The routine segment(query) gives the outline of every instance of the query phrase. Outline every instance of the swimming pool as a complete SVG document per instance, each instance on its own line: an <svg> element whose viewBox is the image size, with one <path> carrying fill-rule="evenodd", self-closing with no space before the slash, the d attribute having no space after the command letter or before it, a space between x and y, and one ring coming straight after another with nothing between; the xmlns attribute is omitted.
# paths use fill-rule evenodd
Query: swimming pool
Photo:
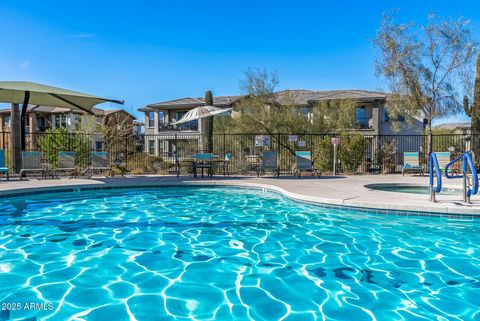
<svg viewBox="0 0 480 321"><path fill-rule="evenodd" d="M369 189L390 192L396 192L414 194L422 194L429 195L429 186L421 185L416 185L396 183L395 184L389 183L378 183L374 184L369 184L364 186ZM463 191L457 188L442 188L441 194L454 195L452 194L458 195L462 195Z"/></svg>
<svg viewBox="0 0 480 321"><path fill-rule="evenodd" d="M0 303L9 309L0 311L0 320L35 317L48 320L171 320L174 316L179 320L427 320L472 320L480 318L480 220L455 220L437 217L409 217L372 214L346 209L334 209L296 202L276 194L259 190L212 187L170 187L166 188L105 190L36 195L0 200Z"/></svg>

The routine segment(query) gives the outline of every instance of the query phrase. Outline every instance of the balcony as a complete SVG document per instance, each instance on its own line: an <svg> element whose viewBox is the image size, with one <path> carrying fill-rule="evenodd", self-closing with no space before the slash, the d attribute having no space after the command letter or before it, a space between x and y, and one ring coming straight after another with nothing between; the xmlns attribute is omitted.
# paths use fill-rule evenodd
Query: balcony
<svg viewBox="0 0 480 321"><path fill-rule="evenodd" d="M371 120L371 118L360 118L358 116L355 122L355 128L362 129L373 129L373 122L369 120ZM371 127L370 125L369 123L371 123Z"/></svg>
<svg viewBox="0 0 480 321"><path fill-rule="evenodd" d="M192 121L190 122L176 125L173 123L159 123L158 126L158 131L160 132L173 131L198 131L198 121Z"/></svg>

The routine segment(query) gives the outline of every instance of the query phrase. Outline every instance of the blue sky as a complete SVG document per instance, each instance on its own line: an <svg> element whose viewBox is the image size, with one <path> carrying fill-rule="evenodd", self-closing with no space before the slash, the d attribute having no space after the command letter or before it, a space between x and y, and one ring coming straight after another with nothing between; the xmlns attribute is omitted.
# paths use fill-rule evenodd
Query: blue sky
<svg viewBox="0 0 480 321"><path fill-rule="evenodd" d="M374 76L374 52L371 44L383 12L395 8L401 8L399 19L424 22L430 10L445 18L462 16L471 20L475 36L480 41L480 1L385 1L250 1L152 1L63 1L0 0L0 71L2 80L29 80L113 98L125 100L125 110L132 112L148 103L188 96L203 96L205 89L211 89L215 95L239 94L239 82L248 66L277 70L280 76L280 89L293 88L316 89L358 89L381 90L386 88ZM460 115L454 119L466 119Z"/></svg>

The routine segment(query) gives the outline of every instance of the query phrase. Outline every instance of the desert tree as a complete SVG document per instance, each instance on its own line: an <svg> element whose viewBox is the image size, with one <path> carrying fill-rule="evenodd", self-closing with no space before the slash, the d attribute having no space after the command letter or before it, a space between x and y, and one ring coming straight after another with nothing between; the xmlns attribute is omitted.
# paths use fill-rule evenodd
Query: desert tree
<svg viewBox="0 0 480 321"><path fill-rule="evenodd" d="M473 39L469 21L461 18L454 20L442 20L433 13L428 16L428 22L424 25L416 26L413 22L397 23L392 14L385 14L375 39L374 43L379 52L376 65L377 74L386 80L392 94L387 98L387 106L392 116L404 115L408 122L416 118L426 118L427 124L428 141L427 145L428 153L432 152L432 121L436 118L452 115L462 111L461 91L465 89L464 75L471 66L476 48L476 43Z"/></svg>
<svg viewBox="0 0 480 321"><path fill-rule="evenodd" d="M471 119L471 128L473 136L473 150L478 157L480 154L480 55L478 53L476 63L476 73L474 85L474 89L472 103L469 102L468 96L464 96L464 106L465 112Z"/></svg>
<svg viewBox="0 0 480 321"><path fill-rule="evenodd" d="M276 134L280 133L287 134L327 134L338 133L346 129L355 127L355 110L357 103L354 99L331 100L319 102L311 106L300 106L295 100L293 92L285 91L281 94L275 93L279 83L278 73L262 69L248 69L241 83L241 88L245 96L239 101L234 113L232 131L242 133L268 134L278 144L294 154L293 150L290 145L278 139Z"/></svg>
<svg viewBox="0 0 480 321"><path fill-rule="evenodd" d="M239 103L240 116L236 118L237 129L243 132L282 133L307 133L326 134L354 128L356 119L355 112L358 102L353 99L323 100L308 106L302 106L303 102L295 102L294 91L284 91L280 93L275 93L279 83L278 73L260 69L248 69L241 83L241 87L245 96Z"/></svg>

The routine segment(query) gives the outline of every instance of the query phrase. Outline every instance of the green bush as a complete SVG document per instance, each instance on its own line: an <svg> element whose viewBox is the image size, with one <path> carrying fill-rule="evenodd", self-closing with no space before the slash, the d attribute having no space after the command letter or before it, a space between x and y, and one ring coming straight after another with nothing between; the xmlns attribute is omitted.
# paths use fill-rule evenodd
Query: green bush
<svg viewBox="0 0 480 321"><path fill-rule="evenodd" d="M352 173L356 172L358 168L361 164L363 160L367 143L366 140L362 134L342 134L340 137L340 144L338 150L338 158L341 163L343 171L347 173Z"/></svg>
<svg viewBox="0 0 480 321"><path fill-rule="evenodd" d="M69 133L66 128L58 128L54 129L48 129L45 134L38 141L39 148L47 162L52 165L53 169L57 167L58 157L58 151L71 151L75 152L75 158L77 166L85 167L88 164L89 154L91 150L91 143L87 136L77 133Z"/></svg>
<svg viewBox="0 0 480 321"><path fill-rule="evenodd" d="M319 139L315 141L314 145L315 147L313 157L314 164L314 168L318 169L321 173L329 172L333 171L333 146L331 142L331 138L329 137L319 138Z"/></svg>

